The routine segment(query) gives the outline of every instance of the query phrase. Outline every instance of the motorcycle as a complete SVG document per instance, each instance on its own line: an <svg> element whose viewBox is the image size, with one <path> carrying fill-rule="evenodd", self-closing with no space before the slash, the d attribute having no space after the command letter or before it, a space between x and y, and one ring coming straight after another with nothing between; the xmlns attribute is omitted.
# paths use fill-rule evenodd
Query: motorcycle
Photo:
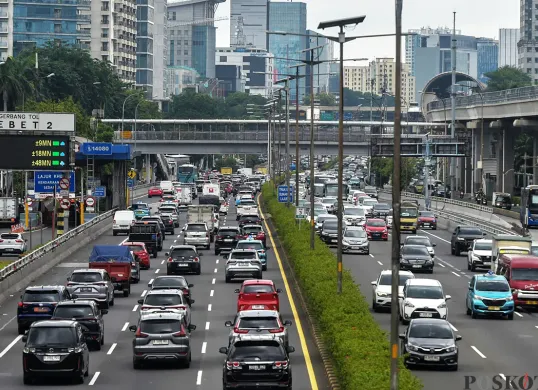
<svg viewBox="0 0 538 390"><path fill-rule="evenodd" d="M460 199L463 199L464 197L464 192L462 191L460 191Z"/></svg>

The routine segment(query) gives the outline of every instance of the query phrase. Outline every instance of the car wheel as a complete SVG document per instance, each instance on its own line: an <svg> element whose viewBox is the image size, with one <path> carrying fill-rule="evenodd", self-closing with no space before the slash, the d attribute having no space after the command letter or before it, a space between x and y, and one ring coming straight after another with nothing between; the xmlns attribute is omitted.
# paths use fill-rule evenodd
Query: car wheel
<svg viewBox="0 0 538 390"><path fill-rule="evenodd" d="M433 225L432 230L436 230L437 228L438 227L434 226ZM456 365L456 367L457 367L457 366Z"/></svg>
<svg viewBox="0 0 538 390"><path fill-rule="evenodd" d="M129 291L128 289L124 289L123 291L123 295L124 297L128 297L129 295Z"/></svg>
<svg viewBox="0 0 538 390"><path fill-rule="evenodd" d="M114 306L115 302L115 300L114 291L112 294L112 298L109 303L110 308L111 307Z"/></svg>
<svg viewBox="0 0 538 390"><path fill-rule="evenodd" d="M20 335L24 335L26 330L24 327L19 325L18 328L18 334Z"/></svg>
<svg viewBox="0 0 538 390"><path fill-rule="evenodd" d="M453 247L451 245L451 254L454 255L455 255L455 251Z"/></svg>
<svg viewBox="0 0 538 390"><path fill-rule="evenodd" d="M157 258L158 254L158 252L156 248L153 252L153 257L156 258Z"/></svg>
<svg viewBox="0 0 538 390"><path fill-rule="evenodd" d="M201 273L201 266L199 267L198 268L195 274L198 275L202 274Z"/></svg>
<svg viewBox="0 0 538 390"><path fill-rule="evenodd" d="M117 232L113 231L113 236L117 236L119 234Z"/></svg>
<svg viewBox="0 0 538 390"><path fill-rule="evenodd" d="M472 272L476 271L476 268L474 264L472 265L471 265L470 269Z"/></svg>
<svg viewBox="0 0 538 390"><path fill-rule="evenodd" d="M372 301L372 308L375 313L376 311L377 313L378 309L377 305L374 298Z"/></svg>
<svg viewBox="0 0 538 390"><path fill-rule="evenodd" d="M472 314L471 308L470 310L469 307L466 307L466 315L468 315L468 316Z"/></svg>
<svg viewBox="0 0 538 390"><path fill-rule="evenodd" d="M478 315L477 314L474 310L471 309L471 318L473 319L477 319Z"/></svg>
<svg viewBox="0 0 538 390"><path fill-rule="evenodd" d="M257 279L263 279L263 275L262 272L260 272L257 277Z"/></svg>
<svg viewBox="0 0 538 390"><path fill-rule="evenodd" d="M267 265L263 265L262 267L262 271L266 271L267 269Z"/></svg>
<svg viewBox="0 0 538 390"><path fill-rule="evenodd" d="M215 255L219 255L220 251L219 250L215 248L214 253Z"/></svg>
<svg viewBox="0 0 538 390"><path fill-rule="evenodd" d="M133 369L137 370L142 368L142 363L134 359L133 360Z"/></svg>
<svg viewBox="0 0 538 390"><path fill-rule="evenodd" d="M509 315L508 313L508 317L507 315L508 320L513 320L514 318L514 313L510 313Z"/></svg>
<svg viewBox="0 0 538 390"><path fill-rule="evenodd" d="M369 250L366 252L364 253L367 255L371 254L370 253Z"/></svg>
<svg viewBox="0 0 538 390"><path fill-rule="evenodd" d="M461 253L459 248L457 247L456 246L454 253L455 256L460 256Z"/></svg>
<svg viewBox="0 0 538 390"><path fill-rule="evenodd" d="M453 371L458 371L458 364L455 365L450 367L450 370Z"/></svg>
<svg viewBox="0 0 538 390"><path fill-rule="evenodd" d="M471 268L471 263L469 262L469 258L467 264L467 268L470 272Z"/></svg>
<svg viewBox="0 0 538 390"><path fill-rule="evenodd" d="M94 344L94 346L95 350L100 351L103 344L100 341L96 341Z"/></svg>
<svg viewBox="0 0 538 390"><path fill-rule="evenodd" d="M24 373L23 376L23 384L26 385L31 385L33 382L33 378L28 374Z"/></svg>
<svg viewBox="0 0 538 390"><path fill-rule="evenodd" d="M230 283L231 281L231 280L227 275L225 278L225 283Z"/></svg>
<svg viewBox="0 0 538 390"><path fill-rule="evenodd" d="M172 235L175 235L175 230L174 228L171 232Z"/></svg>

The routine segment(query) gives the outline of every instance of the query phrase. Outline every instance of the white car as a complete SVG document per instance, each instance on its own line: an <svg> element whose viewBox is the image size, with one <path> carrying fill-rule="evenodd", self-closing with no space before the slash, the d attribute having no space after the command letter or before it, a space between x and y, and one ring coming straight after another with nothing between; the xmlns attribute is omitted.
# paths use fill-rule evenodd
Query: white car
<svg viewBox="0 0 538 390"><path fill-rule="evenodd" d="M392 270L382 270L377 280L371 282L373 289L372 309L376 312L384 308L391 308L391 290ZM414 274L409 271L399 270L399 280L398 291L399 295L402 295L404 286L407 280L415 278Z"/></svg>
<svg viewBox="0 0 538 390"><path fill-rule="evenodd" d="M468 253L468 270L474 271L478 268L484 268L491 269L492 253L492 240L488 239L480 239L474 241Z"/></svg>
<svg viewBox="0 0 538 390"><path fill-rule="evenodd" d="M412 235L406 237L403 243L403 245L421 245L426 246L427 249L432 258L436 257L435 256L435 252L434 248L437 244L432 244L429 238L430 237L422 236Z"/></svg>
<svg viewBox="0 0 538 390"><path fill-rule="evenodd" d="M0 236L0 255L19 255L25 253L27 249L26 239L19 233L2 233Z"/></svg>
<svg viewBox="0 0 538 390"><path fill-rule="evenodd" d="M144 298L138 300L138 304L140 305L140 309L139 314L146 313L157 310L177 311L186 316L187 325L191 325L191 313L189 304L183 294L183 291L178 289L169 289L167 290L152 290L147 293Z"/></svg>
<svg viewBox="0 0 538 390"><path fill-rule="evenodd" d="M362 202L362 206L364 209L367 216L373 216L373 206L379 202L377 200L372 198L370 199L364 198Z"/></svg>
<svg viewBox="0 0 538 390"><path fill-rule="evenodd" d="M392 215L388 215L386 218L386 220L387 228L390 229L393 227L393 217Z"/></svg>
<svg viewBox="0 0 538 390"><path fill-rule="evenodd" d="M363 226L366 221L366 217L365 210L361 207L351 206L347 206L349 207L344 207L343 218L346 226Z"/></svg>
<svg viewBox="0 0 538 390"><path fill-rule="evenodd" d="M443 289L441 284L438 280L430 279L415 278L407 280L404 286L402 294L399 298L400 314L400 319L404 325L414 318L434 318L447 319L448 313L446 301L452 298L450 295L444 295Z"/></svg>

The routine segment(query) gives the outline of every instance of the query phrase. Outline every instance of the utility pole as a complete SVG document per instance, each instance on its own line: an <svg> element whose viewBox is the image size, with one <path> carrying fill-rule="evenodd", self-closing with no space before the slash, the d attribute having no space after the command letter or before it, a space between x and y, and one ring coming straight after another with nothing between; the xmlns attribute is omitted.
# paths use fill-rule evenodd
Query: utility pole
<svg viewBox="0 0 538 390"><path fill-rule="evenodd" d="M290 205L291 195L292 194L290 186L290 162L289 139L289 105L290 97L289 80L286 80L285 84L286 100L285 104L286 104L285 108L286 114L286 127L285 140L286 146L285 150L286 154L286 176L287 194L287 198L286 205L289 209Z"/></svg>
<svg viewBox="0 0 538 390"><path fill-rule="evenodd" d="M456 97L456 12L453 12L453 31L452 36L451 59L452 71L451 94L451 138L454 139L455 137L456 113L455 109ZM456 156L451 159L450 175L451 173L451 190L452 198L456 198L457 183L456 160Z"/></svg>
<svg viewBox="0 0 538 390"><path fill-rule="evenodd" d="M431 201L429 187L430 178L429 176L429 172L431 160L430 153L429 133L428 132L425 136L425 173L424 171L425 177L425 189L426 187L425 196L425 207L428 211L431 207Z"/></svg>

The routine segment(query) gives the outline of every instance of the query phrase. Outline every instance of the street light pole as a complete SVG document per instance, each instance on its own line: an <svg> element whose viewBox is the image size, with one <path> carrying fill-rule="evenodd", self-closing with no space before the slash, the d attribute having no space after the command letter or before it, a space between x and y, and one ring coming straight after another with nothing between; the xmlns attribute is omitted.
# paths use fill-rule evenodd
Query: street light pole
<svg viewBox="0 0 538 390"><path fill-rule="evenodd" d="M289 79L286 79L285 85L286 99L285 103L286 119L286 127L285 140L286 146L285 150L286 154L286 176L287 196L286 205L289 209L290 203L291 192L290 183L290 161L289 138L289 102L290 100Z"/></svg>
<svg viewBox="0 0 538 390"><path fill-rule="evenodd" d="M314 144L314 99L313 76L313 71L314 67L313 62L313 51L311 51L311 78L310 101L311 110L310 127L310 156L309 160L310 170L310 217L310 246L311 250L315 250L315 225L314 202L315 198L314 187L315 176L314 169Z"/></svg>

